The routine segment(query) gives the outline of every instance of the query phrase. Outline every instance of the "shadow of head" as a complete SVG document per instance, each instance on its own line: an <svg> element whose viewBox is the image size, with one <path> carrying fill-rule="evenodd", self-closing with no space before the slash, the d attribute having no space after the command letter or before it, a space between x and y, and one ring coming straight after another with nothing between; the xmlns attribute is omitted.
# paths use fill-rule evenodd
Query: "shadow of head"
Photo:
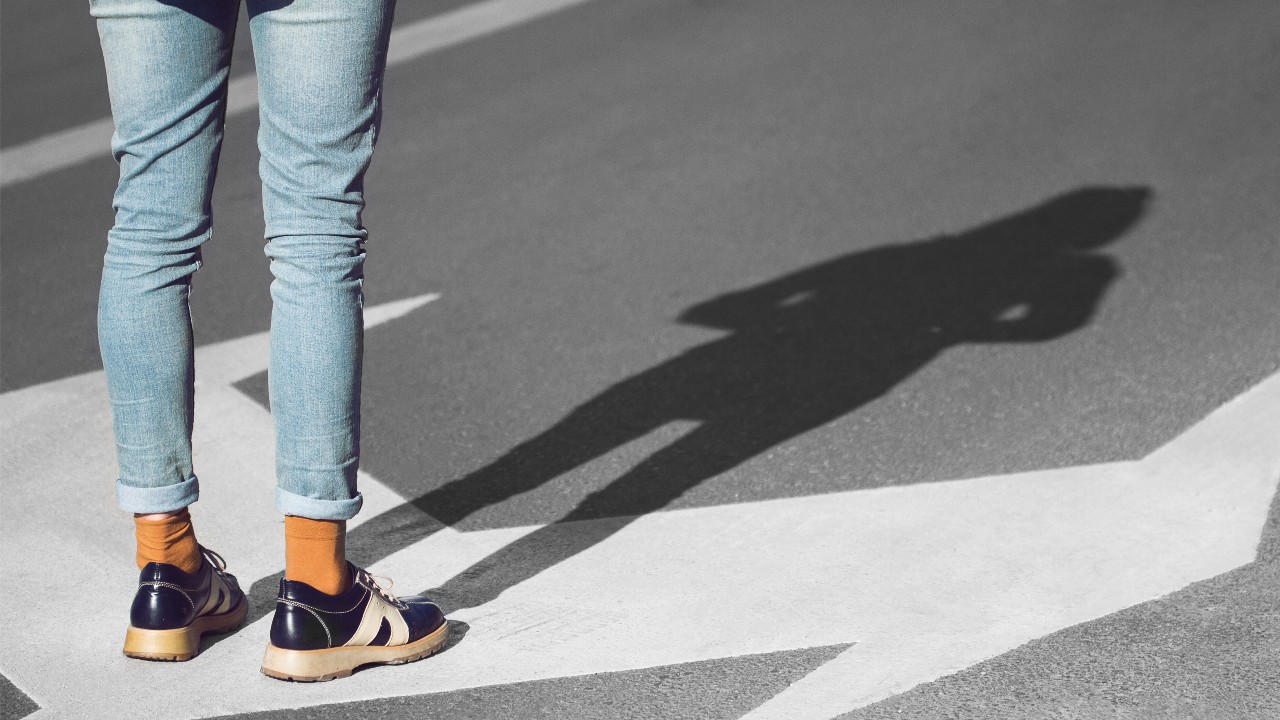
<svg viewBox="0 0 1280 720"><path fill-rule="evenodd" d="M984 245L988 250L1020 252L1088 251L1101 248L1117 240L1133 227L1145 214L1152 194L1150 189L1143 187L1085 187L1055 197L1019 213L947 239L948 241Z"/></svg>
<svg viewBox="0 0 1280 720"><path fill-rule="evenodd" d="M1147 187L1090 186L1057 195L1019 212L961 231L915 241L862 249L741 290L730 292L690 307L677 318L682 323L742 331L776 326L842 328L861 322L910 331L923 323L939 326L947 316L989 317L992 307L1033 301L1047 310L1075 307L1071 315L1086 316L1105 285L1116 277L1114 263L1098 250L1122 238L1145 215L1152 193Z"/></svg>

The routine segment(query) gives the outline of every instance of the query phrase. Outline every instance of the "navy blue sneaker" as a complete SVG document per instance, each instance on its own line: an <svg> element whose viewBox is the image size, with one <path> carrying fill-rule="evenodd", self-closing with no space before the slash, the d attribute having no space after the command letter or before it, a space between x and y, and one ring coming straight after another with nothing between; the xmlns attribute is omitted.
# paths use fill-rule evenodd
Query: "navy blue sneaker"
<svg viewBox="0 0 1280 720"><path fill-rule="evenodd" d="M348 563L351 582L348 591L338 595L327 595L304 583L282 579L268 645L261 671L274 678L297 681L323 681L349 676L357 667L372 664L402 664L434 654L442 648L448 636L448 624L441 609L427 598L418 596L398 598L380 586L369 573Z"/></svg>
<svg viewBox="0 0 1280 720"><path fill-rule="evenodd" d="M123 653L130 657L163 661L186 661L198 654L201 636L207 633L227 632L239 626L245 619L248 603L234 576L225 571L225 562L217 553L201 547L203 562L199 570L190 575L172 564L148 563L140 573L139 586L133 602Z"/></svg>

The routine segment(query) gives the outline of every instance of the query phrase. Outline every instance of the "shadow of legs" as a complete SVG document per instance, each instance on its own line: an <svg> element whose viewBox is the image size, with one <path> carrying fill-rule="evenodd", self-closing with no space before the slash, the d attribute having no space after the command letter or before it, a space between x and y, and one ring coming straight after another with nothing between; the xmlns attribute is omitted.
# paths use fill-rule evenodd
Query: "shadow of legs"
<svg viewBox="0 0 1280 720"><path fill-rule="evenodd" d="M365 567L426 538L447 526L455 525L476 512L539 486L645 434L657 425L648 419L625 411L636 403L631 384L602 395L571 413L553 427L514 448L495 461L473 472L370 519L349 531L347 539L347 556L353 563Z"/></svg>
<svg viewBox="0 0 1280 720"><path fill-rule="evenodd" d="M792 425L774 426L766 433L726 422L701 427L656 453L612 483L587 497L577 508L556 522L538 529L485 558L439 587L423 592L448 612L482 605L494 599L505 590L529 579L609 538L641 517L664 507L704 480L726 471L737 465L742 457L750 457L757 448L770 446L793 434ZM806 417L805 427L813 421Z"/></svg>

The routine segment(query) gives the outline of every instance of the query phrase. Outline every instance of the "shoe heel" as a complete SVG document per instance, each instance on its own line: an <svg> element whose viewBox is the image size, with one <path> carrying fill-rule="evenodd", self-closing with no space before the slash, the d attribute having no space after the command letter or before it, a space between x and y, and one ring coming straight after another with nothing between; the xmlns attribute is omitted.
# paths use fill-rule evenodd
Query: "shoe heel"
<svg viewBox="0 0 1280 720"><path fill-rule="evenodd" d="M349 657L353 653L345 648L336 648L329 650L301 651L286 650L268 643L261 669L264 674L274 678L299 682L314 682L331 680L350 676L359 662L359 658Z"/></svg>
<svg viewBox="0 0 1280 720"><path fill-rule="evenodd" d="M217 633L229 631L241 625L247 614L248 604L242 599L238 606L223 614L198 618L192 625L182 628L163 630L150 630L130 626L127 630L123 653L128 657L160 661L188 661L198 654L202 636L207 633Z"/></svg>
<svg viewBox="0 0 1280 720"><path fill-rule="evenodd" d="M196 630L194 626L169 630L148 630L130 626L127 631L123 651L126 656L159 661L184 661L189 660L198 653L201 633Z"/></svg>

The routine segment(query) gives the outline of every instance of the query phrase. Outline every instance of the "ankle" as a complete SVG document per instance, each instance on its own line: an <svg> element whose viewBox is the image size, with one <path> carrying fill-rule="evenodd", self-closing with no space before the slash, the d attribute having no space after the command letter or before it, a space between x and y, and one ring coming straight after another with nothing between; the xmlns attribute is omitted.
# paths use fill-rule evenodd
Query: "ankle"
<svg viewBox="0 0 1280 720"><path fill-rule="evenodd" d="M296 516L285 516L286 565L285 576L288 580L304 583L323 593L331 595L341 594L349 588L351 580L345 556L345 538L346 522L342 520L317 520Z"/></svg>
<svg viewBox="0 0 1280 720"><path fill-rule="evenodd" d="M135 515L135 536L137 545L136 562L140 570L152 562L172 565L188 573L194 573L199 570L203 562L188 510L183 508L169 513Z"/></svg>

